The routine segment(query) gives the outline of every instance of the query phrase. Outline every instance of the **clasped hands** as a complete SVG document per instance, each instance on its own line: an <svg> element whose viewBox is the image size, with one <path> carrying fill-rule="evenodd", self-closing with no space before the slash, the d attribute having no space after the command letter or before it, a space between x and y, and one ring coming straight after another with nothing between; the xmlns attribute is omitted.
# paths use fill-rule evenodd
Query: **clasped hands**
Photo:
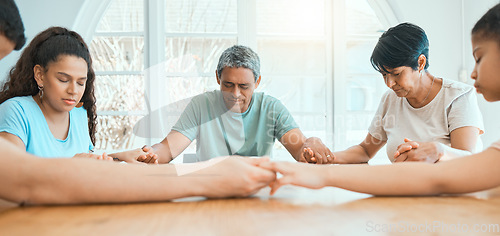
<svg viewBox="0 0 500 236"><path fill-rule="evenodd" d="M327 176L334 171L335 166L321 165L312 165L304 163L280 162L263 162L258 166L282 174L281 178L277 179L270 184L271 190L271 194L274 194L281 186L289 184L314 189L322 188L329 185ZM443 144L436 142L418 142L408 139L404 139L404 143L398 146L396 153L394 154L395 162L415 161L435 163L444 155L444 149ZM313 157L319 157L315 163L322 164L331 163L335 161L333 154L325 151L317 155L306 148L304 152L305 159L309 162L314 162ZM329 154L330 155L334 158L325 160L322 158Z"/></svg>
<svg viewBox="0 0 500 236"><path fill-rule="evenodd" d="M329 185L327 176L334 171L335 166L323 165L312 165L307 163L326 164L330 164L335 162L335 156L318 138L308 138L300 150L299 162L307 162L305 163L281 162L273 162L266 158L243 158L231 157L224 161L210 168L204 170L213 173L225 173L232 178L218 178L219 183L217 188L211 190L212 194L207 197L237 196L247 196L255 193L260 189L267 186L271 186L271 194L274 194L281 186L290 184L314 189L318 189ZM434 142L417 142L407 139L405 139L403 144L399 145L395 155L395 162L416 161L437 162L442 155L444 149L441 145ZM133 155L129 155L129 160L119 159L130 163L158 163L158 158L151 147L147 146L134 150ZM105 154L101 155L89 154L78 154L74 157L88 157L105 160L110 160L114 159ZM282 173L282 178L276 178L276 173ZM223 189L219 189L221 186L227 186ZM241 177L235 180L234 176Z"/></svg>
<svg viewBox="0 0 500 236"><path fill-rule="evenodd" d="M75 155L75 157L84 157L91 158L99 160L112 160L123 161L129 163L137 163L154 164L158 164L158 155L154 153L154 149L151 147L146 145L141 148L120 153L110 154L114 157L109 156L104 153L103 155L99 155L88 153L83 153ZM315 137L311 137L306 140L300 149L300 153L298 157L298 162L303 162L319 164L333 164L335 160L335 156L325 144L320 139Z"/></svg>
<svg viewBox="0 0 500 236"><path fill-rule="evenodd" d="M333 153L329 148L324 145L320 138L312 137L307 139L306 140L301 149L302 153L301 153L298 161L301 162L320 164L333 164L335 160L335 157Z"/></svg>
<svg viewBox="0 0 500 236"><path fill-rule="evenodd" d="M409 161L420 162L437 163L444 154L443 148L441 143L435 142L418 142L405 138L404 143L399 145L396 152L394 154L394 162L405 162Z"/></svg>

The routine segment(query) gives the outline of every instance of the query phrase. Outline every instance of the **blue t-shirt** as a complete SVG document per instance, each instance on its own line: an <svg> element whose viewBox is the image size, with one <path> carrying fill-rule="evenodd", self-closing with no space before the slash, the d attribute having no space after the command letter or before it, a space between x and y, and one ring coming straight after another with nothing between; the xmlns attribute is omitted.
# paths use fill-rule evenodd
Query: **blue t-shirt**
<svg viewBox="0 0 500 236"><path fill-rule="evenodd" d="M0 132L5 132L10 133L19 137L25 145L27 152L42 157L71 157L78 153L87 153L94 148L89 135L87 113L83 107L73 109L69 112L70 122L68 135L65 140L56 139L51 132L44 116L38 104L33 100L32 96L24 96L22 97L16 97L9 99L0 105Z"/></svg>
<svg viewBox="0 0 500 236"><path fill-rule="evenodd" d="M192 141L196 138L197 150L197 161L203 161L216 157L230 155L253 156L258 156L271 155L272 148L275 140L280 138L289 131L298 127L290 113L282 103L277 99L263 93L254 93L248 109L243 113L236 113L227 109L223 100L222 94L220 90L215 90L194 97L188 105L172 129L181 133Z"/></svg>

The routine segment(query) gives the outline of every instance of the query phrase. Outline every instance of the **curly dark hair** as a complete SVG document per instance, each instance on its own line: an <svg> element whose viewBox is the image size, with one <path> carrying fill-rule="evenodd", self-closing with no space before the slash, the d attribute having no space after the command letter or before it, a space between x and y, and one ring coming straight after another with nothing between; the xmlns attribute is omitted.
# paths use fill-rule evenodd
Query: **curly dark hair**
<svg viewBox="0 0 500 236"><path fill-rule="evenodd" d="M92 67L92 60L87 45L79 34L62 27L51 27L38 34L23 51L20 58L15 65L10 71L8 79L0 92L0 104L13 97L34 95L38 94L39 89L35 80L33 68L38 64L47 71L47 65L52 62L57 62L60 55L69 55L81 58L86 61L88 71L85 91L80 102L83 102L83 106L87 112L89 133L92 142L95 146L95 136L97 119L94 90L95 73Z"/></svg>

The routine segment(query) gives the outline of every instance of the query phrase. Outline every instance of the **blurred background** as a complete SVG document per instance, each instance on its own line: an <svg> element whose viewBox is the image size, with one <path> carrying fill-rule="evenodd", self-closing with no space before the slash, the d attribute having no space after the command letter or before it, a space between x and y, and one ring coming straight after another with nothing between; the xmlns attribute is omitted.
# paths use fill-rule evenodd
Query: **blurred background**
<svg viewBox="0 0 500 236"><path fill-rule="evenodd" d="M206 91L218 89L215 73L218 58L223 50L235 44L241 44L251 47L260 55L262 82L257 91L264 92L281 100L290 111L306 136L318 136L334 151L342 150L363 140L381 96L387 89L382 78L371 66L369 58L379 36L388 28L402 22L410 22L418 25L426 31L430 41L429 71L436 76L472 84L470 77L474 64L471 52L470 31L480 16L500 1L494 0L300 0L45 0L15 0L25 24L27 38L32 39L37 33L51 26L62 26L76 31L84 37L91 50L97 75L96 86L98 117L97 151L113 152L159 142L169 131L182 109L170 109L186 99ZM496 103L487 104L481 96L479 102L485 123L486 132L481 137L485 148L498 139L499 124L495 119L500 113L500 105ZM0 62L0 83L4 80L21 53L15 51ZM374 158L373 163L388 163L384 149ZM275 156L286 156L286 150L277 142L273 152ZM149 115L167 107L169 112L159 119ZM194 143L184 153L195 153ZM142 118L141 127L133 128Z"/></svg>

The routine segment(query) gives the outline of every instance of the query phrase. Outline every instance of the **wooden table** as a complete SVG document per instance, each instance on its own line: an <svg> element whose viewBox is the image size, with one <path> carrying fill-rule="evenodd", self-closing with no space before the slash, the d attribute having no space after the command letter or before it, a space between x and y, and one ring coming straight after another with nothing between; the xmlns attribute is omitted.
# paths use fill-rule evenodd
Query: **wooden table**
<svg viewBox="0 0 500 236"><path fill-rule="evenodd" d="M272 197L268 195L269 188L264 189L253 198L206 200L202 198L194 198L182 199L171 202L132 204L67 206L18 207L4 202L0 204L0 235L335 235L355 235L366 234L375 235L398 234L415 231L423 234L448 235L457 233L486 235L491 234L500 234L500 189L467 195L432 197L375 197L334 188L326 188L319 190L312 190L290 186L285 186Z"/></svg>

